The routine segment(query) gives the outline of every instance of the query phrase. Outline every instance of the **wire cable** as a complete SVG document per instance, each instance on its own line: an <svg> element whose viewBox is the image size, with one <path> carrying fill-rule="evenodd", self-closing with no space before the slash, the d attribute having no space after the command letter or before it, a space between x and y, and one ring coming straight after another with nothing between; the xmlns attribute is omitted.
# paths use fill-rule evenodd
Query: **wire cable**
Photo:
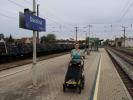
<svg viewBox="0 0 133 100"><path fill-rule="evenodd" d="M24 8L26 8L24 6L17 3L11 0L8 0L9 2L19 7Z"/></svg>
<svg viewBox="0 0 133 100"><path fill-rule="evenodd" d="M22 0L30 4L33 4L31 2L27 0Z"/></svg>
<svg viewBox="0 0 133 100"><path fill-rule="evenodd" d="M14 17L8 16L4 14L0 13L0 16L5 17L9 19L13 19L16 20L18 18Z"/></svg>
<svg viewBox="0 0 133 100"><path fill-rule="evenodd" d="M129 4L132 0L128 0L124 6L121 12L122 14L124 12Z"/></svg>
<svg viewBox="0 0 133 100"><path fill-rule="evenodd" d="M119 22L123 21L122 20L128 12L133 5L133 2L132 2L123 14L120 19Z"/></svg>

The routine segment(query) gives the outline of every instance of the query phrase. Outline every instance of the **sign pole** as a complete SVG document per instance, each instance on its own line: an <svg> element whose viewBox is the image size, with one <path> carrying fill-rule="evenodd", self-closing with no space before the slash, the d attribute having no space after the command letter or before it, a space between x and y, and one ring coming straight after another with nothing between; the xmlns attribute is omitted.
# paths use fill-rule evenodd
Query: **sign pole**
<svg viewBox="0 0 133 100"><path fill-rule="evenodd" d="M36 31L33 31L33 56L32 69L32 75L33 85L36 86L37 86L37 81L36 68L36 62L37 64L36 59ZM36 0L33 0L33 12L35 16L36 14Z"/></svg>
<svg viewBox="0 0 133 100"><path fill-rule="evenodd" d="M19 27L22 28L30 30L33 30L33 58L31 71L31 75L33 86L37 87L37 63L36 59L37 57L36 44L37 40L36 39L37 31L46 31L46 23L45 19L41 18L37 16L36 15L36 0L33 0L33 11L31 11L28 9L24 9L24 14L22 13L19 14Z"/></svg>

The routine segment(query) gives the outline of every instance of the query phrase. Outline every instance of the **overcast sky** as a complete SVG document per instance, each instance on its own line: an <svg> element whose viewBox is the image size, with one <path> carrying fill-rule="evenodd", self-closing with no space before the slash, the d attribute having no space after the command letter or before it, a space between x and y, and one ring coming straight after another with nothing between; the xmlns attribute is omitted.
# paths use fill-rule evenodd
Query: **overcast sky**
<svg viewBox="0 0 133 100"><path fill-rule="evenodd" d="M52 33L56 34L57 38L69 39L70 38L75 38L75 30L74 28L77 24L78 28L78 39L84 39L87 31L88 34L88 28L83 28L91 24L92 26L90 37L98 37L102 39L104 39L108 38L112 39L115 37L122 36L123 32L120 30L122 30L121 26L124 25L128 27L127 30L127 34L126 32L127 37L133 37L133 29L131 24L133 23L133 1L131 0L36 0L40 5L40 17L45 18L47 22L47 27L46 32L42 32L41 31L40 36L45 35L48 33ZM32 32L28 30L20 29L19 27L19 23L18 19L19 15L19 11L23 11L24 8L30 8L32 11L32 0L0 0L0 32L5 34L3 35L8 36L11 34L16 38L26 37L30 37L32 36Z"/></svg>

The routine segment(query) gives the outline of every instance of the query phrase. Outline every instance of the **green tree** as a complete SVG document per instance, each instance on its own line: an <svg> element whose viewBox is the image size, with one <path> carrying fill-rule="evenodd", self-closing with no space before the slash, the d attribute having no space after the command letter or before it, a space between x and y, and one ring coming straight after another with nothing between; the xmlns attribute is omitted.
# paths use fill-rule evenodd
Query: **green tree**
<svg viewBox="0 0 133 100"><path fill-rule="evenodd" d="M56 41L56 37L55 34L47 34L47 42L52 42Z"/></svg>
<svg viewBox="0 0 133 100"><path fill-rule="evenodd" d="M102 43L106 46L110 45L109 44L109 41L111 40L107 39Z"/></svg>
<svg viewBox="0 0 133 100"><path fill-rule="evenodd" d="M10 35L8 39L7 37L7 42L10 44L14 43L14 40L12 35Z"/></svg>
<svg viewBox="0 0 133 100"><path fill-rule="evenodd" d="M47 36L42 36L41 39L41 43L51 43L55 41L56 41L56 36L53 34L47 34Z"/></svg>
<svg viewBox="0 0 133 100"><path fill-rule="evenodd" d="M88 45L90 41L90 38L88 37L86 37L85 43Z"/></svg>
<svg viewBox="0 0 133 100"><path fill-rule="evenodd" d="M47 43L47 37L46 36L42 36L41 39L41 41L39 42L43 43Z"/></svg>

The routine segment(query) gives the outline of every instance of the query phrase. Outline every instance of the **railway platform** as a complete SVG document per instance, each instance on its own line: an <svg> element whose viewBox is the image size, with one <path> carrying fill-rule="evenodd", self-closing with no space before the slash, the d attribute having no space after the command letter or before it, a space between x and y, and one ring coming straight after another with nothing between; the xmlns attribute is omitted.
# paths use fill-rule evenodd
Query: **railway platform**
<svg viewBox="0 0 133 100"><path fill-rule="evenodd" d="M120 77L116 69L115 68L115 67L106 51L103 48L101 51L102 56L101 59L101 67L99 83L98 96L98 100L132 100L127 90Z"/></svg>
<svg viewBox="0 0 133 100"><path fill-rule="evenodd" d="M132 100L126 88L123 83L114 66L105 49L99 49L99 52L92 52L88 55L86 56L84 69L86 70L84 71L85 77L85 87L83 91L79 94L72 90L68 91L64 93L62 88L62 84L63 84L69 60L70 55L65 55L53 58L52 58L38 62L37 67L38 88L33 88L31 84L32 79L31 78L31 64L25 65L15 68L6 70L2 72L0 72L1 77L0 78L0 100Z"/></svg>

